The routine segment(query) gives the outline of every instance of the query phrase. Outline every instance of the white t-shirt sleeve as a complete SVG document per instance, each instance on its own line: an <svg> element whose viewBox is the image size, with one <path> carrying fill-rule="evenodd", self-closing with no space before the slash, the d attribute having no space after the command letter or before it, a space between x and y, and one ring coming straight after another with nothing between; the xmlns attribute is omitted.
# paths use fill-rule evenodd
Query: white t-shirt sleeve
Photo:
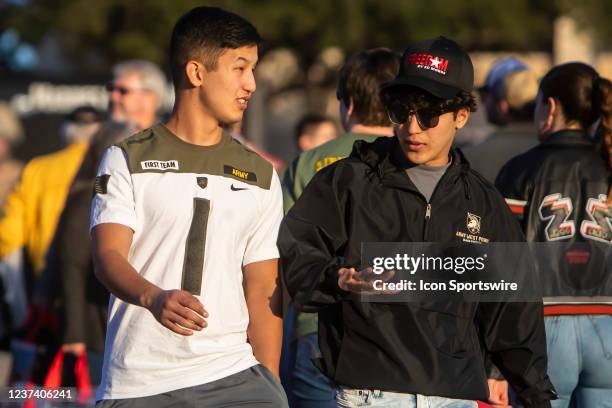
<svg viewBox="0 0 612 408"><path fill-rule="evenodd" d="M97 174L97 185L99 185L92 201L91 215L90 220L90 231L97 225L105 223L115 223L124 225L136 232L137 224L133 188L131 175L128 168L127 159L122 149L115 146L111 146L106 150L99 166Z"/></svg>
<svg viewBox="0 0 612 408"><path fill-rule="evenodd" d="M275 170L273 172L270 189L263 192L263 199L260 205L260 214L248 240L243 260L243 265L247 265L255 262L266 260L279 258L279 252L276 244L281 221L283 216L282 197L281 185Z"/></svg>

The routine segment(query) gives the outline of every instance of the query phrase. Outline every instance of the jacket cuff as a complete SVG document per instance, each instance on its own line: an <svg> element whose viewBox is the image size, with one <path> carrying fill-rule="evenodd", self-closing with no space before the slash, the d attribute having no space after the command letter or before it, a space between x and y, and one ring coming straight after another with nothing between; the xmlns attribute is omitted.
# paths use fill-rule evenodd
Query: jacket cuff
<svg viewBox="0 0 612 408"><path fill-rule="evenodd" d="M344 266L344 257L335 257L325 266L324 270L325 280L324 284L327 290L336 300L340 300L347 296L350 293L340 288L338 284L338 270Z"/></svg>
<svg viewBox="0 0 612 408"><path fill-rule="evenodd" d="M490 359L487 358L485 363L486 367L487 377L489 379L501 380L505 380L505 378L501 373L497 367L492 363Z"/></svg>
<svg viewBox="0 0 612 408"><path fill-rule="evenodd" d="M552 384L548 379L549 388L544 391L538 391L532 390L532 392L524 392L518 395L518 399L525 408L550 408L551 404L550 400L557 400L557 394Z"/></svg>

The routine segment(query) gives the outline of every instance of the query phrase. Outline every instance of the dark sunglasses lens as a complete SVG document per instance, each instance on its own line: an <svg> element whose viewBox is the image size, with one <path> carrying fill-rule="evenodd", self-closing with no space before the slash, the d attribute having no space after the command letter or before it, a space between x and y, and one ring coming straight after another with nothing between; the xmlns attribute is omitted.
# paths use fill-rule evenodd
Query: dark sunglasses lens
<svg viewBox="0 0 612 408"><path fill-rule="evenodd" d="M439 122L439 118L440 114L436 112L424 110L424 111L416 111L418 121L422 128L433 128L437 126Z"/></svg>
<svg viewBox="0 0 612 408"><path fill-rule="evenodd" d="M388 112L389 117L392 123L397 125L404 124L408 119L409 114L409 110L404 106L400 104L396 104L389 107Z"/></svg>
<svg viewBox="0 0 612 408"><path fill-rule="evenodd" d="M127 89L123 87L113 85L115 84L110 83L106 85L106 89L108 93L112 93L115 91L119 92L122 96L126 95L129 92L128 89Z"/></svg>

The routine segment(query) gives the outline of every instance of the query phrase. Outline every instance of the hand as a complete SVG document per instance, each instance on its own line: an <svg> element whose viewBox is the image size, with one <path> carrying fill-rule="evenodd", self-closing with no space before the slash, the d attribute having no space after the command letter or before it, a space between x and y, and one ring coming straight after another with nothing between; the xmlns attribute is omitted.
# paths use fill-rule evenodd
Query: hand
<svg viewBox="0 0 612 408"><path fill-rule="evenodd" d="M78 343L67 343L62 345L62 350L66 353L70 353L76 356L79 356L86 352L86 347L85 343L81 342L76 342Z"/></svg>
<svg viewBox="0 0 612 408"><path fill-rule="evenodd" d="M189 292L182 290L159 290L153 297L147 308L153 315L163 326L176 333L185 336L189 336L193 334L193 330L200 331L208 325L204 318L208 318L208 313L198 299Z"/></svg>
<svg viewBox="0 0 612 408"><path fill-rule="evenodd" d="M367 268L361 271L358 271L354 268L340 268L338 272L338 284L341 289L354 293L361 294L394 294L399 291L383 290L376 290L374 287L374 281L379 280L386 282L390 280L395 274L395 270L387 271L379 275L374 273L372 268Z"/></svg>
<svg viewBox="0 0 612 408"><path fill-rule="evenodd" d="M504 380L488 379L489 397L489 403L496 407L511 408L509 404L508 389L508 382Z"/></svg>

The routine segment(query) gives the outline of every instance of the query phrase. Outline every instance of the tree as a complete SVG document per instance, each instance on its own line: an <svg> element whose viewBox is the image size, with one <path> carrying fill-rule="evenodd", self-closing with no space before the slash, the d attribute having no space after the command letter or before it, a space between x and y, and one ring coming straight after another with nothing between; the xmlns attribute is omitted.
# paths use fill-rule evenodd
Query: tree
<svg viewBox="0 0 612 408"><path fill-rule="evenodd" d="M219 6L238 13L253 22L267 41L267 49L282 46L292 48L299 54L305 67L310 65L322 48L332 45L340 46L349 53L375 46L386 46L400 50L412 41L441 34L451 37L470 50L550 50L552 42L552 28L555 17L563 13L572 12L580 16L583 21L593 24L596 32L602 38L609 38L612 29L606 20L612 13L612 3L604 0L586 0L577 5L565 0L515 0L503 3L480 0L463 1L435 0L422 1L418 0L306 0L291 2L284 0L210 0L207 5ZM13 26L27 42L38 43L46 36L52 35L58 38L67 57L74 62L79 70L95 73L106 72L113 62L126 58L145 58L166 66L167 45L172 27L178 18L189 9L202 3L194 0L95 0L31 0L28 5L8 4L0 7L0 31Z"/></svg>

